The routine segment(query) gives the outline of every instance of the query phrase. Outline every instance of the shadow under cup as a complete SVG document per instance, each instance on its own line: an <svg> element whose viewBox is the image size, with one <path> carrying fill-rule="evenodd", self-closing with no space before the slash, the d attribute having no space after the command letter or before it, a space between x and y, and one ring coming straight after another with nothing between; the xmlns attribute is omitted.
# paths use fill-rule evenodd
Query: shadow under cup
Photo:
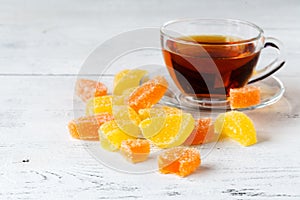
<svg viewBox="0 0 300 200"><path fill-rule="evenodd" d="M226 101L231 88L237 88L245 86L254 75L263 71L265 76L270 75L272 70L266 68L260 71L255 69L262 49L266 46L263 30L255 25L250 23L237 20L226 20L188 19L186 20L178 20L169 22L162 26L161 31L161 43L165 62L170 75L178 88L184 96L191 97L199 101ZM261 73L260 78L264 75ZM273 70L272 74L277 70Z"/></svg>

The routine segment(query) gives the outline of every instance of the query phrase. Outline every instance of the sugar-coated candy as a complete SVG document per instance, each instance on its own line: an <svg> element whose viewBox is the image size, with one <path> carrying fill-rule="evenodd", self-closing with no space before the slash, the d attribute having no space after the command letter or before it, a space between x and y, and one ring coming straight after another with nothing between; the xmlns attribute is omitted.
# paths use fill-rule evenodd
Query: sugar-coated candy
<svg viewBox="0 0 300 200"><path fill-rule="evenodd" d="M249 146L255 144L257 141L256 132L255 127L251 119L245 114L241 112L237 111L232 111L228 112L219 114L214 124L215 130L215 132L219 133L225 136L227 136L243 145L244 146Z"/></svg>
<svg viewBox="0 0 300 200"><path fill-rule="evenodd" d="M107 112L111 114L112 114L112 97L111 95L107 95L105 96L95 97L91 99L87 102L86 109L86 115L92 115L100 113Z"/></svg>
<svg viewBox="0 0 300 200"><path fill-rule="evenodd" d="M139 116L130 106L126 105L114 105L113 108L113 114L115 121L120 129L127 134L132 136L135 137L139 136L141 133L141 131L139 127L139 124L141 121Z"/></svg>
<svg viewBox="0 0 300 200"><path fill-rule="evenodd" d="M107 113L101 113L101 114L90 116L86 116L75 119L69 122L68 126L69 130L70 133L73 138L84 140L97 140L99 139L98 134L98 130L100 126L104 123L108 121L113 120L113 116L111 114Z"/></svg>
<svg viewBox="0 0 300 200"><path fill-rule="evenodd" d="M162 98L164 94L167 90L168 86L167 80L163 77L161 76L157 76L147 81L133 91L130 95L128 101L130 106L137 112L141 109L145 108L149 108L155 104Z"/></svg>
<svg viewBox="0 0 300 200"><path fill-rule="evenodd" d="M211 142L214 138L214 129L212 124L211 123L211 118L201 118L197 120L196 119L196 124L194 130L186 140L184 143L184 145L196 145L203 144L209 142Z"/></svg>
<svg viewBox="0 0 300 200"><path fill-rule="evenodd" d="M126 75L127 74L131 71L129 69L125 69L120 71L116 74L115 73L113 84L114 89L116 86L117 86L121 79L123 79Z"/></svg>
<svg viewBox="0 0 300 200"><path fill-rule="evenodd" d="M114 80L113 96L114 95L123 95L134 89L140 85L140 82L143 77L147 74L147 71L139 69L134 69L130 70L126 69L122 71L121 71L115 75Z"/></svg>
<svg viewBox="0 0 300 200"><path fill-rule="evenodd" d="M243 108L244 108L252 106L259 104L261 100L260 95L260 88L255 86L248 85L241 88L230 89L230 106L232 109Z"/></svg>
<svg viewBox="0 0 300 200"><path fill-rule="evenodd" d="M169 174L169 173L178 175L179 176L183 177L187 176L192 173L200 166L201 162L200 154L198 150L194 148L184 147L177 147L166 150L158 156L158 163L159 171L163 174Z"/></svg>
<svg viewBox="0 0 300 200"><path fill-rule="evenodd" d="M109 151L115 151L119 149L123 140L131 139L135 139L136 138L129 135L120 129L117 123L113 120L110 121L105 123L101 125L98 131L99 133L100 143L103 148Z"/></svg>
<svg viewBox="0 0 300 200"><path fill-rule="evenodd" d="M107 93L107 88L103 83L91 80L85 79L80 79L78 80L77 80L75 89L76 93L76 95L80 97L82 100L82 101L86 102L90 99L94 97L106 95Z"/></svg>
<svg viewBox="0 0 300 200"><path fill-rule="evenodd" d="M191 114L187 113L181 114L167 115L164 117L156 117L148 118L142 121L139 125L142 131L143 136L154 143L157 146L161 148L169 148L181 145L184 142L194 129L195 123L194 119Z"/></svg>
<svg viewBox="0 0 300 200"><path fill-rule="evenodd" d="M123 140L120 147L120 151L123 156L129 161L133 163L141 162L147 160L148 157L150 152L150 144L148 140L142 139L130 139L126 140Z"/></svg>
<svg viewBox="0 0 300 200"><path fill-rule="evenodd" d="M182 110L174 107L164 106L160 106L162 107L156 107L140 109L138 112L139 116L140 116L141 120L143 120L147 118L156 117L162 117L167 115L178 114L182 114Z"/></svg>

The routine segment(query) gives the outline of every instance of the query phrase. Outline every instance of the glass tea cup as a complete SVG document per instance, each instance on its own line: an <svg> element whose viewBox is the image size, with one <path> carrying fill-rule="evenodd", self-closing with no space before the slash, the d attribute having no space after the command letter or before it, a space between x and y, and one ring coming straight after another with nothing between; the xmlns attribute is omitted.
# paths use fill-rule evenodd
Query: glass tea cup
<svg viewBox="0 0 300 200"><path fill-rule="evenodd" d="M226 104L230 89L242 87L246 85L263 79L271 75L283 66L285 61L282 55L282 43L276 39L264 36L264 32L261 28L254 24L246 21L225 19L180 19L165 23L161 28L161 42L164 60L170 75L175 84L180 91L183 98L192 104L207 105L219 105ZM257 63L259 59L261 51L267 47L275 48L277 51L277 57L268 65L262 68L257 68Z"/></svg>

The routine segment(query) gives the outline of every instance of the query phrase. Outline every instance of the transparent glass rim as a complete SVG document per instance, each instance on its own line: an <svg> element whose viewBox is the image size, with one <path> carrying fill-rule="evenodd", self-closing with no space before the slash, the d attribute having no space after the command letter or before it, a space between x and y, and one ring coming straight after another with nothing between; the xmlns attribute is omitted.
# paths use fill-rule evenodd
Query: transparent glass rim
<svg viewBox="0 0 300 200"><path fill-rule="evenodd" d="M216 19L206 18L208 19L202 18L181 18L183 19L178 19L172 20L167 22L161 26L160 31L161 36L168 37L168 39L179 42L185 44L195 45L195 43L190 41L184 40L177 37L174 37L170 35L166 32L168 26L173 24L185 22L211 22L209 23L215 22L233 24L241 24L246 25L253 28L258 31L258 35L249 39L246 39L233 42L229 44L219 43L209 43L210 46L211 45L220 45L224 46L224 45L228 46L240 44L244 44L253 42L262 38L264 33L263 29L258 26L257 25L247 21L235 19ZM197 43L197 45L201 44L202 45L207 45L208 43Z"/></svg>

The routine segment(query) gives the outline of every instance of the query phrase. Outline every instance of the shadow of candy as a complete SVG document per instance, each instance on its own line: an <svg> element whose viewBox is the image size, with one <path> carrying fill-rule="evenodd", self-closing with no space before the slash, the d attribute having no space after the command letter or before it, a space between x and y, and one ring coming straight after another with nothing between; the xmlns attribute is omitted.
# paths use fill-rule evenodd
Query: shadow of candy
<svg viewBox="0 0 300 200"><path fill-rule="evenodd" d="M263 132L267 132L267 131L270 127L271 126L282 126L282 124L278 123L278 122L286 120L288 118L293 115L294 110L292 106L288 100L284 97L282 97L278 102L268 107L263 108L255 110L245 112L253 121L255 125L256 129L258 133Z"/></svg>

